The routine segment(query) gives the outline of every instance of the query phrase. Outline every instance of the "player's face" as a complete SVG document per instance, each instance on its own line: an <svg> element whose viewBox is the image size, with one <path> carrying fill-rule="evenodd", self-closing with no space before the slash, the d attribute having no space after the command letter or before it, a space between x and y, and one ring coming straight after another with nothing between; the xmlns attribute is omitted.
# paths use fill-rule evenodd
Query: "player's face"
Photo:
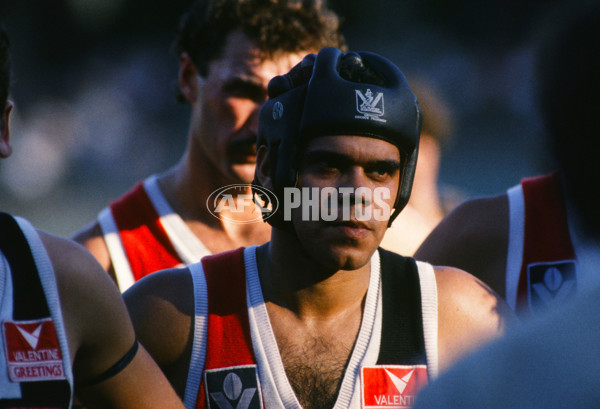
<svg viewBox="0 0 600 409"><path fill-rule="evenodd" d="M228 38L220 57L210 63L207 77L202 82L200 91L198 108L200 112L197 132L203 156L212 163L216 173L228 183L248 183L252 181L256 162L256 146L258 111L267 98L267 85L272 77L286 73L308 53L284 53L266 58L245 35L239 32L233 32Z"/></svg>
<svg viewBox="0 0 600 409"><path fill-rule="evenodd" d="M393 145L380 139L358 136L329 136L316 138L310 142L303 156L298 177L297 188L318 188L321 192L321 199L326 196L323 188L334 188L338 195L332 200L326 201L328 215L336 214L337 218L332 221L315 220L299 207L291 213L297 237L312 258L325 267L333 269L355 270L364 266L379 245L387 228L388 222L398 190L401 160L399 150ZM361 192L367 195L361 198ZM321 205L321 212L325 210Z"/></svg>

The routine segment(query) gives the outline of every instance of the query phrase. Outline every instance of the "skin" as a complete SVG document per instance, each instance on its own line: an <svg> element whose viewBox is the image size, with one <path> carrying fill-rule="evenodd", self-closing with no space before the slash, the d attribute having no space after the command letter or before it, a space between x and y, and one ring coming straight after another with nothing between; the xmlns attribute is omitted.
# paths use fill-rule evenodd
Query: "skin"
<svg viewBox="0 0 600 409"><path fill-rule="evenodd" d="M496 196L472 199L464 202L451 211L431 233L415 253L415 258L435 264L453 266L466 270L487 284L504 299L506 292L505 274L506 268L506 257L508 245L508 198L506 194L501 194Z"/></svg>
<svg viewBox="0 0 600 409"><path fill-rule="evenodd" d="M414 178L413 187L409 202L387 232L381 244L382 248L407 256L412 256L419 246L444 216L438 185L438 177L441 158L441 147L439 141L429 134L422 133L420 139L417 165Z"/></svg>
<svg viewBox="0 0 600 409"><path fill-rule="evenodd" d="M387 220L336 222L303 221L299 214L291 214L296 235L273 227L270 242L258 248L257 259L261 284L270 320L288 378L304 408L311 408L324 404L316 398L325 396L325 408L334 404L343 372L357 336L362 317L363 303L369 284L371 255L375 252L386 230ZM164 371L179 395L183 397L191 347L194 304L191 279L187 269L163 271L143 278L123 294L139 338ZM512 316L510 310L496 294L474 277L457 268L435 267L439 304L439 370L444 371L467 353L503 333L506 322ZM400 156L396 147L382 140L357 136L328 136L314 139L307 147L299 175L298 187L356 187L361 186L390 188L393 193L387 201L393 204L398 185ZM272 188L268 174L269 162L267 148L261 147L258 152L257 176L264 187ZM308 374L319 387L319 393L303 384ZM174 334L167 338L159 334Z"/></svg>
<svg viewBox="0 0 600 409"><path fill-rule="evenodd" d="M264 243L269 240L270 226L260 220L253 223L236 223L237 220L256 219L256 209L248 206L245 213L221 213L221 219L217 219L206 209L206 200L213 191L225 185L252 182L256 160L256 140L258 111L266 99L268 82L273 77L287 72L312 49L304 53L280 53L266 58L251 40L240 32L234 32L229 35L221 55L209 64L208 75L204 78L200 76L189 55L183 54L180 58L179 85L182 93L190 104L190 119L187 148L181 160L158 177L159 186L172 207L182 218L191 230L211 252L216 253L239 247ZM110 258L99 225L95 222L74 235L74 239L85 246L98 260L102 266L114 276ZM249 194L251 189L247 189L243 194Z"/></svg>
<svg viewBox="0 0 600 409"><path fill-rule="evenodd" d="M73 361L73 371L75 382L84 384L102 374L124 356L134 343L136 338L132 324L120 294L106 273L89 252L73 241L38 231L39 235L51 261L54 270L70 353ZM158 367L144 348L140 346L139 350L131 362L118 374L102 382L76 389L77 398L89 408L183 408L183 405ZM9 115L13 105L9 101L3 111L0 135L0 157L7 158L11 152L9 126Z"/></svg>

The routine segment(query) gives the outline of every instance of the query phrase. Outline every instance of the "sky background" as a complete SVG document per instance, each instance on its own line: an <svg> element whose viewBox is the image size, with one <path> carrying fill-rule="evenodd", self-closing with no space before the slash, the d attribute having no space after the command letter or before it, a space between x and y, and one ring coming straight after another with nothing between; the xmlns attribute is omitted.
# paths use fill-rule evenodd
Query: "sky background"
<svg viewBox="0 0 600 409"><path fill-rule="evenodd" d="M26 217L43 229L66 237L95 218L100 210L146 176L165 169L177 161L185 148L189 109L174 100L178 60L169 52L179 17L189 7L190 0L0 0L0 19L11 35L13 70L12 100L16 103L11 124L14 155L0 163L0 209ZM498 193L519 182L522 177L549 171L544 145L544 139L533 98L532 73L533 51L541 20L554 7L567 1L551 0L405 0L336 0L329 3L340 14L350 49L371 51L383 54L397 64L408 77L419 77L434 86L450 108L453 121L452 133L443 153L440 183L460 190L465 198ZM576 0L568 3L574 8L580 2Z"/></svg>

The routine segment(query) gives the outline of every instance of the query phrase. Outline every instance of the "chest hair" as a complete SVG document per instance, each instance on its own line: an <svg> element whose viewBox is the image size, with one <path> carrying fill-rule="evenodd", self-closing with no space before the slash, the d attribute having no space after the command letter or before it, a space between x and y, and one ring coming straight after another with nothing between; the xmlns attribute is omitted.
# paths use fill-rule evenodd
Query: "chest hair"
<svg viewBox="0 0 600 409"><path fill-rule="evenodd" d="M278 341L285 370L288 379L299 401L304 409L331 409L335 404L343 376L352 351L353 344L331 339L311 338L300 341L296 339L286 338Z"/></svg>

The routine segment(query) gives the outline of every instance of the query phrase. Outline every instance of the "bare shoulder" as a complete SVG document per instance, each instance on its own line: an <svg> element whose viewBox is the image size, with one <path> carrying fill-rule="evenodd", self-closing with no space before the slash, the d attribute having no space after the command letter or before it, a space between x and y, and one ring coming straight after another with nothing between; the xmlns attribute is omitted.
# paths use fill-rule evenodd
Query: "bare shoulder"
<svg viewBox="0 0 600 409"><path fill-rule="evenodd" d="M92 253L105 270L110 272L112 267L110 258L101 227L97 221L96 221L89 224L78 231L72 236L72 239L83 246Z"/></svg>
<svg viewBox="0 0 600 409"><path fill-rule="evenodd" d="M116 362L133 344L135 336L125 305L117 288L96 260L85 248L71 240L40 231L39 233L53 266L60 298L69 344L74 359L74 371L77 378L83 380L91 378L105 370L107 362Z"/></svg>
<svg viewBox="0 0 600 409"><path fill-rule="evenodd" d="M486 282L497 292L503 296L505 291L504 284L504 275L508 238L508 230L509 216L507 195L504 193L499 195L472 199L465 201L450 212L429 235L415 253L415 258L437 265L452 266L465 270Z"/></svg>
<svg viewBox="0 0 600 409"><path fill-rule="evenodd" d="M138 281L123 294L124 299L133 323L137 337L160 367L180 396L183 396L191 352L193 336L194 314L194 296L192 279L188 268L177 268L156 272Z"/></svg>
<svg viewBox="0 0 600 409"><path fill-rule="evenodd" d="M159 271L145 277L137 282L124 293L123 297L136 326L151 325L155 322L171 326L180 319L191 319L194 309L193 285L191 275L188 268L175 268Z"/></svg>
<svg viewBox="0 0 600 409"><path fill-rule="evenodd" d="M93 283L99 285L98 291L108 287L112 293L116 288L112 282L107 279L106 271L102 269L98 262L86 248L73 240L61 237L42 231L37 230L52 262L59 284L62 282L67 282L76 289L84 289L89 285Z"/></svg>
<svg viewBox="0 0 600 409"><path fill-rule="evenodd" d="M472 275L460 269L449 267L434 267L438 292L438 324L440 368L442 370L458 360L467 353L502 335L514 317L513 313L505 302L487 285Z"/></svg>

